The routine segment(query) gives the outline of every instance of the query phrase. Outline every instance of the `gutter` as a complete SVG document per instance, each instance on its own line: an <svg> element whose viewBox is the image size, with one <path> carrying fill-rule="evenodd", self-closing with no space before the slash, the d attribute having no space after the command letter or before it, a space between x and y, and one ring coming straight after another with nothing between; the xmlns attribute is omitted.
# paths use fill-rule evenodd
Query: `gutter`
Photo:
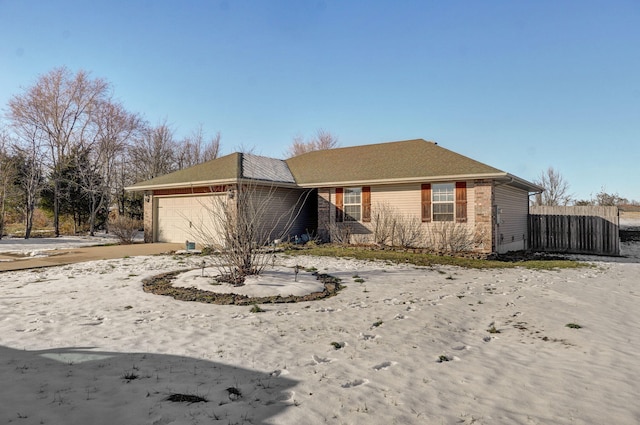
<svg viewBox="0 0 640 425"><path fill-rule="evenodd" d="M223 180L206 181L188 182L186 185L185 182L179 183L173 183L161 184L138 186L129 186L124 188L126 191L131 192L150 190L172 189L177 188L199 187L204 186L211 186L237 183L238 179L225 179Z"/></svg>
<svg viewBox="0 0 640 425"><path fill-rule="evenodd" d="M445 182L455 180L493 179L502 178L507 177L506 173L500 174L477 174L455 175L449 175L422 177L400 178L387 179L367 180L338 181L314 183L299 183L298 186L305 188L312 188L340 186L380 185L386 184L407 183L413 183L436 182L440 181Z"/></svg>
<svg viewBox="0 0 640 425"><path fill-rule="evenodd" d="M146 191L169 189L177 189L212 186L217 186L231 184L255 184L265 186L271 186L287 188L296 188L305 189L294 182L280 182L268 180L251 179L245 178L238 179L230 179L211 181L203 181L183 183L177 183L157 185L133 186L125 187L125 190L129 192Z"/></svg>

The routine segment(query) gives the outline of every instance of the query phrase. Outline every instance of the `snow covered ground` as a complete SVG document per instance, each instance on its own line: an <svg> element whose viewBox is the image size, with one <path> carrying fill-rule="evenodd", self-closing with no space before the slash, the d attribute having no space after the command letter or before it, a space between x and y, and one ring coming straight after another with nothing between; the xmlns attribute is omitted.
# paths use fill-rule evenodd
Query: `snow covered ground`
<svg viewBox="0 0 640 425"><path fill-rule="evenodd" d="M28 256L36 256L47 255L47 251L101 245L112 244L117 243L117 239L114 235L100 234L96 234L96 236L63 236L56 238L29 238L31 239L4 237L0 242L0 253L18 254ZM138 239L142 240L141 234Z"/></svg>
<svg viewBox="0 0 640 425"><path fill-rule="evenodd" d="M250 307L213 305L179 301L141 291L142 279L167 271L198 267L197 261L183 256L151 256L98 261L43 269L0 273L0 423L33 424L392 424L513 424L640 423L640 410L636 398L640 391L640 333L639 258L582 257L593 265L575 270L470 270L453 267L419 267L378 262L280 255L276 261L280 280L273 284L295 286L293 268L296 264L340 277L347 287L336 296L321 301L263 306L264 313L251 313ZM2 240L0 249L26 252L100 242L83 238L62 238L55 242ZM179 282L213 288L197 269L180 277ZM204 398L207 402L173 402L177 395ZM314 280L302 271L301 280ZM627 252L639 253L635 247L626 247Z"/></svg>

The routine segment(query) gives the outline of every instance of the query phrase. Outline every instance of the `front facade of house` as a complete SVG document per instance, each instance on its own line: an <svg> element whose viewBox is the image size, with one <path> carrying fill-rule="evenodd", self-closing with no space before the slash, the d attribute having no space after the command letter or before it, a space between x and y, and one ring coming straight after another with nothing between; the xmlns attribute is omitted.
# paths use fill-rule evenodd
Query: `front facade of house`
<svg viewBox="0 0 640 425"><path fill-rule="evenodd" d="M355 243L373 243L412 246L426 246L445 251L505 252L527 248L529 193L540 192L540 188L524 180L441 147L434 143L420 139L311 152L284 161L252 155L234 154L132 186L129 190L145 190L145 240L179 242L196 239L196 235L189 229L207 227L216 232L212 218L224 199L227 203L239 184L254 183L270 193L267 220L279 219L282 226L267 225L275 229L271 235L273 239L287 239L307 233L316 234L324 240ZM206 238L200 237L200 243L207 244Z"/></svg>
<svg viewBox="0 0 640 425"><path fill-rule="evenodd" d="M439 250L474 251L486 253L527 249L527 222L529 199L527 190L497 186L490 180L467 180L463 181L443 181L431 183L415 183L343 187L327 187L318 189L318 234L330 241L332 234L341 229L348 229L350 243L379 243L386 235L376 238L376 228L382 225L380 215L390 210L415 229L420 229L425 242L416 246L432 246ZM402 245L398 236L387 235L387 241L394 245ZM411 240L411 235L404 235L405 240Z"/></svg>

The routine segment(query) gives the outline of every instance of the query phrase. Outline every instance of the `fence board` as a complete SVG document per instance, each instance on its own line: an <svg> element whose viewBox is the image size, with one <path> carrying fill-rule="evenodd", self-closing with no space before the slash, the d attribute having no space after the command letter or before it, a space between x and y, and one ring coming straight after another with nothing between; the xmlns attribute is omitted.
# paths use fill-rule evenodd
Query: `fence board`
<svg viewBox="0 0 640 425"><path fill-rule="evenodd" d="M538 251L607 255L620 255L619 226L619 213L617 207L591 207L587 206L573 207L562 207L530 206L529 227L531 249Z"/></svg>

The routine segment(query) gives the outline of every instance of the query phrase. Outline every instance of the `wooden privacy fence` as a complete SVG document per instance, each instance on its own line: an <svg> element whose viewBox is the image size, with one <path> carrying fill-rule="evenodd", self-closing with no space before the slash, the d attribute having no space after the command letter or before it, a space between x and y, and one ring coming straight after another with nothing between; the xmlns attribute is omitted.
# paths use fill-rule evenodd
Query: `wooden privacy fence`
<svg viewBox="0 0 640 425"><path fill-rule="evenodd" d="M619 216L618 207L577 206L565 207L531 206L529 217L529 231L530 249L537 251L559 252L572 253L606 255L620 255L619 228Z"/></svg>

